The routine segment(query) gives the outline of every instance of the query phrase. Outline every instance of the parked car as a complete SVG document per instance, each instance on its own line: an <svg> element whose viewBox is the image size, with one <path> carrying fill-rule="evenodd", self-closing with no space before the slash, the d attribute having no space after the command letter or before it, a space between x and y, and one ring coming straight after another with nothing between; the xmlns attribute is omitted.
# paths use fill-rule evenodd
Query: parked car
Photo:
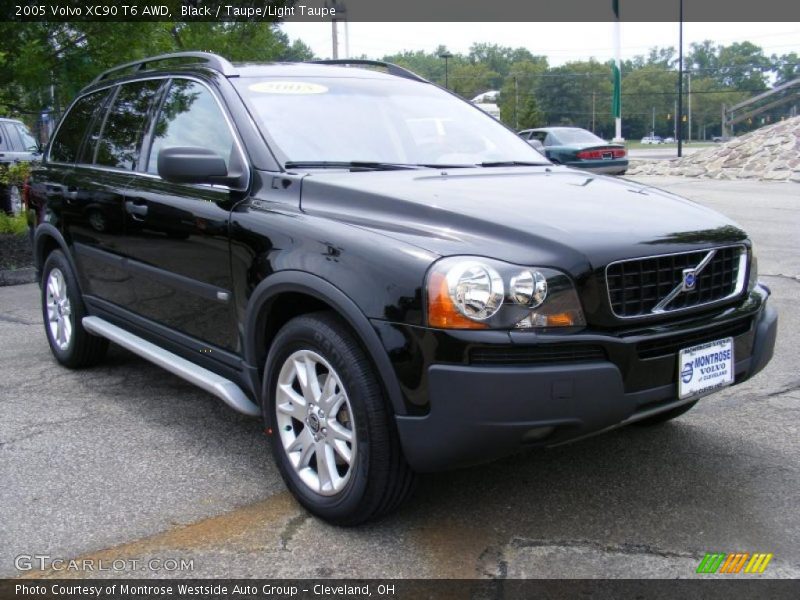
<svg viewBox="0 0 800 600"><path fill-rule="evenodd" d="M40 157L40 150L38 144L26 126L20 120L5 118L0 118L0 166L7 167L15 163L37 161ZM22 211L22 195L19 184L4 185L0 184L0 209L9 214L16 215Z"/></svg>
<svg viewBox="0 0 800 600"><path fill-rule="evenodd" d="M666 142L659 136L647 136L642 138L640 143L644 145L650 144L654 144L656 145L661 144Z"/></svg>
<svg viewBox="0 0 800 600"><path fill-rule="evenodd" d="M676 141L674 137L669 136L669 137L664 138L663 141L665 143L675 143L675 141Z"/></svg>
<svg viewBox="0 0 800 600"><path fill-rule="evenodd" d="M518 134L538 150L543 149L546 157L555 163L599 173L620 175L626 172L628 165L627 153L623 145L610 143L584 129L571 127L553 127L524 130Z"/></svg>
<svg viewBox="0 0 800 600"><path fill-rule="evenodd" d="M737 224L716 212L651 187L552 164L512 132L469 103L400 67L371 60L236 66L213 54L185 53L141 60L100 74L71 104L30 184L32 202L42 209L34 241L46 337L55 360L71 369L101 362L111 340L221 398L235 410L261 418L277 465L289 489L309 511L333 523L356 524L395 510L412 489L417 474L488 461L525 447L555 445L631 423L652 425L676 418L708 394L758 374L772 356L778 320L766 287L758 283L752 242Z"/></svg>

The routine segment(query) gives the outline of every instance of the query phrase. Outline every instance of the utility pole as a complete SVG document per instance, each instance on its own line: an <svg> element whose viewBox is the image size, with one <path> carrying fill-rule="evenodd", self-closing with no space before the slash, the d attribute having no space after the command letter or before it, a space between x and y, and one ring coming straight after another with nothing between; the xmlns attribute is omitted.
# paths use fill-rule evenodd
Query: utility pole
<svg viewBox="0 0 800 600"><path fill-rule="evenodd" d="M518 112L519 114L518 107L518 102L519 98L518 89L518 79L515 75L513 79L514 80L515 98L514 110L515 128L517 130L519 129Z"/></svg>
<svg viewBox="0 0 800 600"><path fill-rule="evenodd" d="M596 133L596 118L595 105L596 93L593 89L592 94L592 133Z"/></svg>
<svg viewBox="0 0 800 600"><path fill-rule="evenodd" d="M678 111L676 111L677 127L677 156L682 157L682 124L683 102L683 89L682 85L683 75L683 0L679 0L679 60L678 83Z"/></svg>
<svg viewBox="0 0 800 600"><path fill-rule="evenodd" d="M687 108L688 117L687 130L688 128L687 142L691 142L692 136L692 121L691 88L691 71L688 71L688 85L687 98L688 110Z"/></svg>
<svg viewBox="0 0 800 600"><path fill-rule="evenodd" d="M651 132L651 136L655 136L655 107L652 107L652 119Z"/></svg>
<svg viewBox="0 0 800 600"><path fill-rule="evenodd" d="M331 0L330 2L326 1L323 6L328 9L335 9L334 17L331 19L332 31L332 59L339 59L338 28L338 20L345 20L345 47L346 57L349 58L349 32L346 17L346 9L345 5L337 0Z"/></svg>

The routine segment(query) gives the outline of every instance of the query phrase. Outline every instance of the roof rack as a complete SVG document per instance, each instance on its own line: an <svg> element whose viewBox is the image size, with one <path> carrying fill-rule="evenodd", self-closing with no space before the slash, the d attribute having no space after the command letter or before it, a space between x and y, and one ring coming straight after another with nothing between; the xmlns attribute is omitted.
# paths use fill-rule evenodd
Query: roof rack
<svg viewBox="0 0 800 600"><path fill-rule="evenodd" d="M428 81L417 74L405 68L392 63L382 61L362 59L326 59L322 60L313 60L308 62L316 64L339 65L356 65L377 66L386 68L388 73L392 75L421 82L428 83Z"/></svg>
<svg viewBox="0 0 800 600"><path fill-rule="evenodd" d="M110 78L111 74L128 69L139 71L145 70L149 64L170 60L185 58L191 58L203 63L210 68L218 71L225 76L230 76L236 73L235 67L226 59L216 54L205 52L177 52L143 59L127 63L114 67L103 72L92 81L93 84Z"/></svg>

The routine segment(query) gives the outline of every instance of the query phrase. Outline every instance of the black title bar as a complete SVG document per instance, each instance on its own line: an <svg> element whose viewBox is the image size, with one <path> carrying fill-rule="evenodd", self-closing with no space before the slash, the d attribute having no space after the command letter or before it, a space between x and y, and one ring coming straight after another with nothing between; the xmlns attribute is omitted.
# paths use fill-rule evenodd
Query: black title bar
<svg viewBox="0 0 800 600"><path fill-rule="evenodd" d="M607 22L616 20L613 0L321 0L270 0L238 2L231 0L164 0L160 1L120 0L0 0L0 20L39 21L260 21L273 22L278 20L316 22L334 19L367 22ZM683 0L683 20L689 22L785 22L800 21L800 2L792 0ZM678 22L680 0L618 0L619 20L627 22Z"/></svg>

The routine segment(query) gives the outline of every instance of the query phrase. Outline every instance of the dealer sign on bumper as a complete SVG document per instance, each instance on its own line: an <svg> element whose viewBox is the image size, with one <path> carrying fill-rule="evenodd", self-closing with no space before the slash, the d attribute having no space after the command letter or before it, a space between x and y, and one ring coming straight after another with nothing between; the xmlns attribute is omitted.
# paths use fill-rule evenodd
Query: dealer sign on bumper
<svg viewBox="0 0 800 600"><path fill-rule="evenodd" d="M705 394L713 390L732 384L734 380L734 361L733 338L727 338L711 342L681 350L679 356L679 399Z"/></svg>

